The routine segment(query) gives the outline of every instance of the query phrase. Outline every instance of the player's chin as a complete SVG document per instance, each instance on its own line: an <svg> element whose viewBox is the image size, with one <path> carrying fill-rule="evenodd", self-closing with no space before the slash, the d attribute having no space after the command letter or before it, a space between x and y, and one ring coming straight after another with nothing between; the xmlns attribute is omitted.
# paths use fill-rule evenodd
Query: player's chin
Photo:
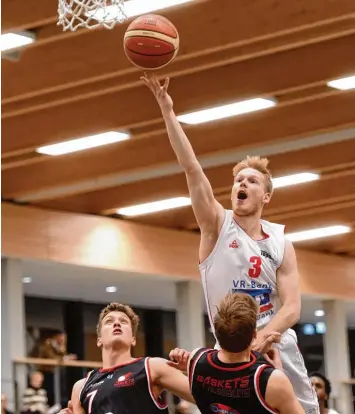
<svg viewBox="0 0 355 414"><path fill-rule="evenodd" d="M252 209L251 209L245 206L237 205L233 208L234 212L237 216L247 216L252 214Z"/></svg>

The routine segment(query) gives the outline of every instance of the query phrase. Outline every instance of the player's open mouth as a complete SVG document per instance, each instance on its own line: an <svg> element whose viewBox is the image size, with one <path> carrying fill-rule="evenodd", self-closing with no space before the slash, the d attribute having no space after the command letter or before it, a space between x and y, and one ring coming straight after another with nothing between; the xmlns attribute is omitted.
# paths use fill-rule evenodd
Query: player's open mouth
<svg viewBox="0 0 355 414"><path fill-rule="evenodd" d="M113 332L113 334L122 334L122 330L120 329L114 329Z"/></svg>
<svg viewBox="0 0 355 414"><path fill-rule="evenodd" d="M246 191L242 190L239 190L237 196L238 200L243 200L247 199L248 196L247 195Z"/></svg>

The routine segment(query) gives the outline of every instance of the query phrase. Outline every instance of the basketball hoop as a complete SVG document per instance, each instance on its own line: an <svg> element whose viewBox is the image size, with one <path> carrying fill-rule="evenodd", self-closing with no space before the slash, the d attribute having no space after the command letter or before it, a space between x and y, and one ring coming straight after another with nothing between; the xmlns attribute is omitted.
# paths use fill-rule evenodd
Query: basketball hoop
<svg viewBox="0 0 355 414"><path fill-rule="evenodd" d="M99 27L104 27L111 30L117 23L121 23L127 19L127 16L124 9L124 0L58 0L58 25L63 25L63 31L69 30L74 31L80 27L84 27L89 29L93 29Z"/></svg>

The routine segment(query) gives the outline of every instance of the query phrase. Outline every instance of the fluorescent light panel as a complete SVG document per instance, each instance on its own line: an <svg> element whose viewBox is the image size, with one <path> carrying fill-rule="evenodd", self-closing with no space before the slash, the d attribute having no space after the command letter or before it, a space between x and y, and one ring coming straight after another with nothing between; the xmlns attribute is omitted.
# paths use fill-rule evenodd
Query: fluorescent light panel
<svg viewBox="0 0 355 414"><path fill-rule="evenodd" d="M286 234L286 238L292 242L295 242L327 237L348 233L351 231L350 227L342 225L336 225L334 226L324 227L292 233Z"/></svg>
<svg viewBox="0 0 355 414"><path fill-rule="evenodd" d="M32 43L36 40L33 37L24 35L24 34L7 33L0 36L1 52L2 52L27 45Z"/></svg>
<svg viewBox="0 0 355 414"><path fill-rule="evenodd" d="M211 108L190 113L181 115L177 117L180 122L187 124L197 124L209 122L239 115L272 107L276 105L275 101L268 99L260 98L248 99L250 100L241 101L225 105Z"/></svg>
<svg viewBox="0 0 355 414"><path fill-rule="evenodd" d="M317 317L321 317L325 315L325 314L324 310L323 310L319 309L321 310L316 310L314 313L315 316Z"/></svg>
<svg viewBox="0 0 355 414"><path fill-rule="evenodd" d="M124 7L125 13L128 18L158 10L168 8L174 6L184 4L193 0L129 0L124 2ZM114 5L110 5L110 6L99 8L94 11L90 11L85 13L89 18L89 16L93 18L98 21L105 21L107 22L117 20L120 16L118 7Z"/></svg>
<svg viewBox="0 0 355 414"><path fill-rule="evenodd" d="M273 185L275 189L278 188L289 186L314 181L319 179L321 177L317 174L305 172L299 173L291 175L275 178L271 181L273 181Z"/></svg>
<svg viewBox="0 0 355 414"><path fill-rule="evenodd" d="M330 87L335 88L341 90L345 90L354 89L355 87L355 76L349 76L351 77L342 78L328 82L327 85Z"/></svg>
<svg viewBox="0 0 355 414"><path fill-rule="evenodd" d="M161 211L173 209L186 206L191 205L191 200L187 197L178 197L153 202L132 206L118 209L117 214L128 216L136 216L153 213Z"/></svg>
<svg viewBox="0 0 355 414"><path fill-rule="evenodd" d="M22 280L23 283L26 284L30 283L32 282L32 278L30 277L23 277Z"/></svg>
<svg viewBox="0 0 355 414"><path fill-rule="evenodd" d="M105 289L106 292L109 293L113 293L117 292L117 287L115 286L107 286Z"/></svg>
<svg viewBox="0 0 355 414"><path fill-rule="evenodd" d="M106 145L125 140L129 138L129 134L118 132L114 132L112 131L99 134L81 138L37 148L36 152L43 154L55 156L74 152L88 149L100 146Z"/></svg>

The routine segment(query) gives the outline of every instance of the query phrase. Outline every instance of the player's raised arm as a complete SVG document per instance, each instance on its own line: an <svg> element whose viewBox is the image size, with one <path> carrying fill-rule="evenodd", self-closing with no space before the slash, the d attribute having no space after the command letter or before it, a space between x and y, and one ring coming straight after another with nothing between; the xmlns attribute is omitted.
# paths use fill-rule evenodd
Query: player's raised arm
<svg viewBox="0 0 355 414"><path fill-rule="evenodd" d="M273 408L280 414L304 414L304 410L301 405L294 393L291 383L285 374L279 370L275 370L271 375L268 381L266 391L265 398L266 402L269 406Z"/></svg>
<svg viewBox="0 0 355 414"><path fill-rule="evenodd" d="M199 226L202 232L211 233L218 232L224 217L224 209L215 199L212 188L198 161L191 145L173 110L173 102L167 91L169 83L168 77L162 87L156 76L146 74L142 79L147 86L153 93L161 109L166 126L170 142L179 163L185 172L193 209Z"/></svg>

